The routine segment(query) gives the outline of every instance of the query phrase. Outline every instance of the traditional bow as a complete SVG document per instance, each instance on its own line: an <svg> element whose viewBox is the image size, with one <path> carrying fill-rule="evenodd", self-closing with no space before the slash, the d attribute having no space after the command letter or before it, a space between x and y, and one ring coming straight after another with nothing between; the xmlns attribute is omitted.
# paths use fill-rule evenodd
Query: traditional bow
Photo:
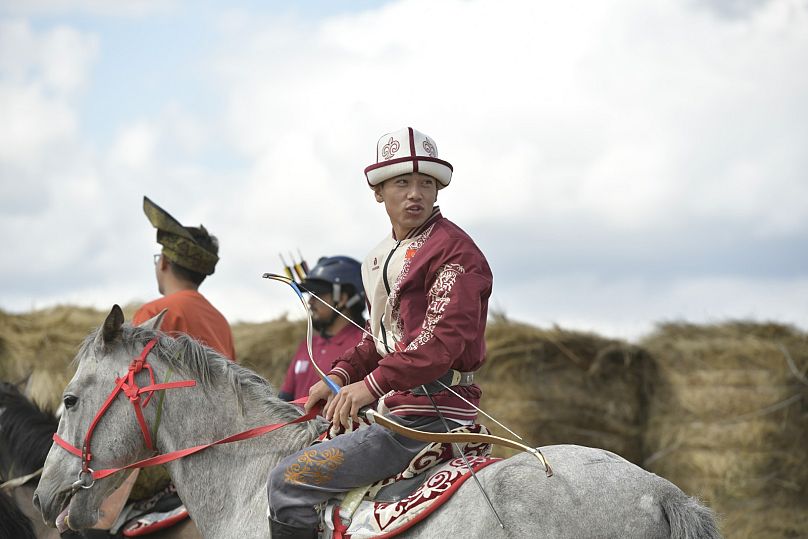
<svg viewBox="0 0 808 539"><path fill-rule="evenodd" d="M364 412L368 419L392 431L412 439L425 442L457 443L464 442L483 442L505 446L532 454L538 459L544 468L547 477L551 477L554 473L540 450L509 439L493 435L469 433L436 433L420 431L406 427L388 419L370 408ZM300 289L293 279L280 275L266 272L262 277L287 284L292 287L302 302L307 313L307 349L310 361L320 377L335 395L341 388L319 368L313 358L312 343L312 335L313 331L311 310ZM353 321L315 294L307 291L312 296L355 325ZM475 406L476 409L510 432L512 431ZM374 340L379 340L361 327L359 328ZM449 390L461 398L463 397L444 385Z"/></svg>
<svg viewBox="0 0 808 539"><path fill-rule="evenodd" d="M530 453L538 459L544 467L547 477L551 477L554 473L540 450L509 439L493 435L470 433L441 433L425 432L406 427L388 419L371 409L367 409L364 413L369 420L414 440L426 442L455 443L470 443L484 442L495 444Z"/></svg>
<svg viewBox="0 0 808 539"><path fill-rule="evenodd" d="M304 297L302 292L296 282L290 277L286 277L271 273L265 273L262 278L278 281L290 285L301 301L307 313L307 338L306 336L307 351L310 362L320 377L333 393L336 394L340 391L340 386L338 385L323 372L317 364L313 357L313 351L312 336L313 332L312 315L310 308Z"/></svg>

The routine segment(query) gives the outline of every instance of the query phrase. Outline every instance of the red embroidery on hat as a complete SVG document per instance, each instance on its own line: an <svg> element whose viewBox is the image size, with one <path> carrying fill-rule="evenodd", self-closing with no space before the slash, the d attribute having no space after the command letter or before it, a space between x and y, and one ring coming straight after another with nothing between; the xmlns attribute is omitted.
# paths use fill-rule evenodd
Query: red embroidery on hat
<svg viewBox="0 0 808 539"><path fill-rule="evenodd" d="M400 143L396 140L391 137L387 144L382 148L382 157L386 160L391 159L400 148Z"/></svg>
<svg viewBox="0 0 808 539"><path fill-rule="evenodd" d="M437 157L437 151L434 145L427 139L423 141L423 147L424 149L430 157L435 158Z"/></svg>

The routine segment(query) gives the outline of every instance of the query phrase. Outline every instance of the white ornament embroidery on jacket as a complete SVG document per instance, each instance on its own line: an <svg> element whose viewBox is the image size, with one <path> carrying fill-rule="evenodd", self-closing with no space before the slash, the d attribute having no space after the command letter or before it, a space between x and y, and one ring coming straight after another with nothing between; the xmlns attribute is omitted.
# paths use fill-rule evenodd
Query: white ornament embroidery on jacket
<svg viewBox="0 0 808 539"><path fill-rule="evenodd" d="M439 269L437 277L428 294L429 300L425 317L422 326L422 331L405 349L409 351L414 350L428 342L433 336L433 332L438 323L443 316L447 307L451 300L450 293L457 279L458 275L465 273L464 266L457 264L446 264Z"/></svg>
<svg viewBox="0 0 808 539"><path fill-rule="evenodd" d="M390 328L393 335L400 337L405 335L405 329L400 319L400 307L399 296L401 284L408 274L412 261L412 257L405 259L400 272L395 281L388 299L388 303L391 307L391 315ZM416 251L422 247L429 238L434 228L434 224L432 224L416 239L407 246L407 251Z"/></svg>

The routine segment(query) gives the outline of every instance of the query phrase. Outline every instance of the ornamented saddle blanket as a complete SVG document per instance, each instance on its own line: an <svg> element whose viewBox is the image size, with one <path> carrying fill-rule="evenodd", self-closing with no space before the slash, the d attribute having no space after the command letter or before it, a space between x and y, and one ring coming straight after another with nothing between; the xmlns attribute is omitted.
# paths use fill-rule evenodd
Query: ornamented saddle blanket
<svg viewBox="0 0 808 539"><path fill-rule="evenodd" d="M385 479L374 484L369 487L366 495L367 499L374 499L378 501L392 501L403 497L395 488L396 483L413 484L413 481L407 481L424 474L422 481L426 479L426 472L435 466L462 456L456 450L454 444L436 442L427 446L416 455L404 470L395 476ZM461 452L468 457L476 456L486 457L491 454L491 444L467 442L463 444L457 444ZM476 424L468 426L464 426L451 430L451 433L491 434L484 425ZM403 495L408 495L414 487L406 491Z"/></svg>
<svg viewBox="0 0 808 539"><path fill-rule="evenodd" d="M327 504L322 514L324 538L353 538L391 537L400 533L417 523L443 504L471 474L453 444L435 442L424 447L400 473L362 489L351 491L341 500ZM487 443L466 443L456 445L466 456L475 472L500 459L490 458L491 445ZM476 424L453 429L451 433L491 434L484 425ZM329 439L342 432L327 432L324 438ZM364 428L363 424L353 428Z"/></svg>
<svg viewBox="0 0 808 539"><path fill-rule="evenodd" d="M491 444L467 442L462 444L454 444L435 442L428 445L417 454L403 471L397 475L378 482L368 488L367 497L374 498L383 488L396 482L413 478L421 474L436 465L461 456L455 449L455 445L459 447L460 451L468 456L487 456L491 454ZM466 433L490 435L490 431L483 424L475 424L452 429L450 433ZM333 427L321 435L319 441L329 440L344 433L345 429L341 427L337 430ZM352 430L368 427L370 423L363 417L363 422L359 423L354 422Z"/></svg>
<svg viewBox="0 0 808 539"><path fill-rule="evenodd" d="M398 501L384 502L369 500L362 500L348 523L340 515L340 506L334 503L327 505L323 513L324 529L323 538L345 539L389 538L405 531L425 518L444 503L471 475L462 458L454 458L433 469L426 480L410 495ZM485 456L467 456L470 465L475 472L502 459Z"/></svg>

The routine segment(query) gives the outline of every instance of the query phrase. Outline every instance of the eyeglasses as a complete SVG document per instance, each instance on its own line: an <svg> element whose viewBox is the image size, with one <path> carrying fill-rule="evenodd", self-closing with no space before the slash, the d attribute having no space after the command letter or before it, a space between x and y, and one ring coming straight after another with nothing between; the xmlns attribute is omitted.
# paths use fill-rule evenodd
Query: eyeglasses
<svg viewBox="0 0 808 539"><path fill-rule="evenodd" d="M159 253L153 255L155 267L158 264L162 255L163 254Z"/></svg>

